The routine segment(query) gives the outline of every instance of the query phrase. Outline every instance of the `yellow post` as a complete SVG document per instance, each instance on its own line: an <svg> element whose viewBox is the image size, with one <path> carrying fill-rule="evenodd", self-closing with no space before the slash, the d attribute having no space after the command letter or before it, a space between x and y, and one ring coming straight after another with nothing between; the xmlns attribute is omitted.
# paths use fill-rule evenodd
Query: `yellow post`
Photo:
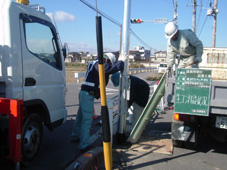
<svg viewBox="0 0 227 170"><path fill-rule="evenodd" d="M103 147L104 153L105 169L108 170L112 170L112 148L111 137L110 128L109 115L107 106L106 93L106 89L105 71L103 57L103 51L102 34L101 17L96 16L96 24L97 44L98 53L99 71L99 82L100 86L101 106L102 123L103 137Z"/></svg>
<svg viewBox="0 0 227 170"><path fill-rule="evenodd" d="M99 76L100 86L101 104L101 109L103 129L103 147L105 164L106 170L112 170L112 146L110 132L109 116L107 104L106 95L106 90L105 88L106 84L105 79L105 75L104 64L99 64Z"/></svg>
<svg viewBox="0 0 227 170"><path fill-rule="evenodd" d="M29 0L16 0L16 2L21 4L28 5L29 4Z"/></svg>

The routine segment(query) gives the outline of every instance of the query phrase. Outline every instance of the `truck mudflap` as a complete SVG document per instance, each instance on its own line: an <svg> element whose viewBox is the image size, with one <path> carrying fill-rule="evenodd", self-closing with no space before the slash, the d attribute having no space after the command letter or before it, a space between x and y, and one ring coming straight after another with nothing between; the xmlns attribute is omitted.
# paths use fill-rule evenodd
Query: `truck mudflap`
<svg viewBox="0 0 227 170"><path fill-rule="evenodd" d="M180 141L190 142L195 143L196 141L196 125L194 124L186 124L185 122L181 121L173 121L171 127L171 133L172 133L171 137L173 140Z"/></svg>
<svg viewBox="0 0 227 170"><path fill-rule="evenodd" d="M21 137L22 133L23 121L25 117L24 112L24 105L23 107L24 101L21 99L16 99L0 98L0 117L4 116L8 114L9 116L9 154L7 158L11 159L15 164L16 162L16 169L19 168L21 160L22 160L21 143Z"/></svg>

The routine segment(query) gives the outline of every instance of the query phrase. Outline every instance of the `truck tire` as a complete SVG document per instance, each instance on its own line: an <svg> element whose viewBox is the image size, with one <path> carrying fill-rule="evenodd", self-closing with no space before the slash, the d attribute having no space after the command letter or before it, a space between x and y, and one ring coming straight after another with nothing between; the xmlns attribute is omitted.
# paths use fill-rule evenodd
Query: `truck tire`
<svg viewBox="0 0 227 170"><path fill-rule="evenodd" d="M42 122L38 114L30 114L25 121L23 126L22 133L22 164L27 167L28 166L32 164L36 159L41 147L43 135L43 127Z"/></svg>

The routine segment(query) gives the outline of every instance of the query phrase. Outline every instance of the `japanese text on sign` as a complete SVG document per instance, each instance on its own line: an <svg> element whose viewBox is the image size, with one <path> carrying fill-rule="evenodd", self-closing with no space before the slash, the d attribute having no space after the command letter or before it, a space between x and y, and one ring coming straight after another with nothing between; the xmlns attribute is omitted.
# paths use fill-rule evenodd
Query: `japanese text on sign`
<svg viewBox="0 0 227 170"><path fill-rule="evenodd" d="M210 91L211 81L211 70L191 69L178 69L177 72L175 91L175 112L179 113L200 115L207 116L208 116L209 112Z"/></svg>

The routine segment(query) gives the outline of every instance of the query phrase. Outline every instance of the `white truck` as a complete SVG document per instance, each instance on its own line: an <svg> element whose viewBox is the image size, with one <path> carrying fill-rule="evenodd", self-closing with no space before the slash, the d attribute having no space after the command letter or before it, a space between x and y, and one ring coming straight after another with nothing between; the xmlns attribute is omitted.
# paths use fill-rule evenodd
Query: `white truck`
<svg viewBox="0 0 227 170"><path fill-rule="evenodd" d="M39 5L29 6L14 2L10 0L1 0L0 3L0 98L17 99L23 99L26 113L22 133L22 162L24 165L28 165L34 162L40 149L42 143L43 129L43 125L52 130L66 121L67 111L65 107L66 81L64 60L67 54L67 44L65 44L63 49L60 43L57 31L50 18L45 13L45 9L40 7ZM7 131L7 116L0 116L0 132ZM4 136L0 136L1 141ZM6 133L0 133L1 135Z"/></svg>
<svg viewBox="0 0 227 170"><path fill-rule="evenodd" d="M171 137L173 142L174 146L182 147L183 145L187 148L196 148L198 140L198 135L207 134L213 137L219 141L227 141L227 100L226 96L227 92L227 48L204 48L203 52L202 61L199 65L199 70L211 70L211 81L210 88L207 98L202 98L198 91L198 95L190 96L190 102L195 102L189 109L193 110L194 112L201 111L195 114L186 112L181 113L177 113L174 107L174 113L172 121ZM179 77L172 76L167 79L165 98L165 100L169 106L176 106L176 89L177 85L180 88L176 82L178 83ZM182 94L180 99L178 94L178 98L181 103L189 101L189 97ZM204 83L198 82L190 81L192 82L184 82L191 86L200 85ZM203 115L204 110L200 109L203 104L208 106L207 115ZM198 87L199 91L205 88ZM198 81L192 78L191 80ZM207 99L210 101L205 101ZM209 85L205 85L205 87Z"/></svg>

